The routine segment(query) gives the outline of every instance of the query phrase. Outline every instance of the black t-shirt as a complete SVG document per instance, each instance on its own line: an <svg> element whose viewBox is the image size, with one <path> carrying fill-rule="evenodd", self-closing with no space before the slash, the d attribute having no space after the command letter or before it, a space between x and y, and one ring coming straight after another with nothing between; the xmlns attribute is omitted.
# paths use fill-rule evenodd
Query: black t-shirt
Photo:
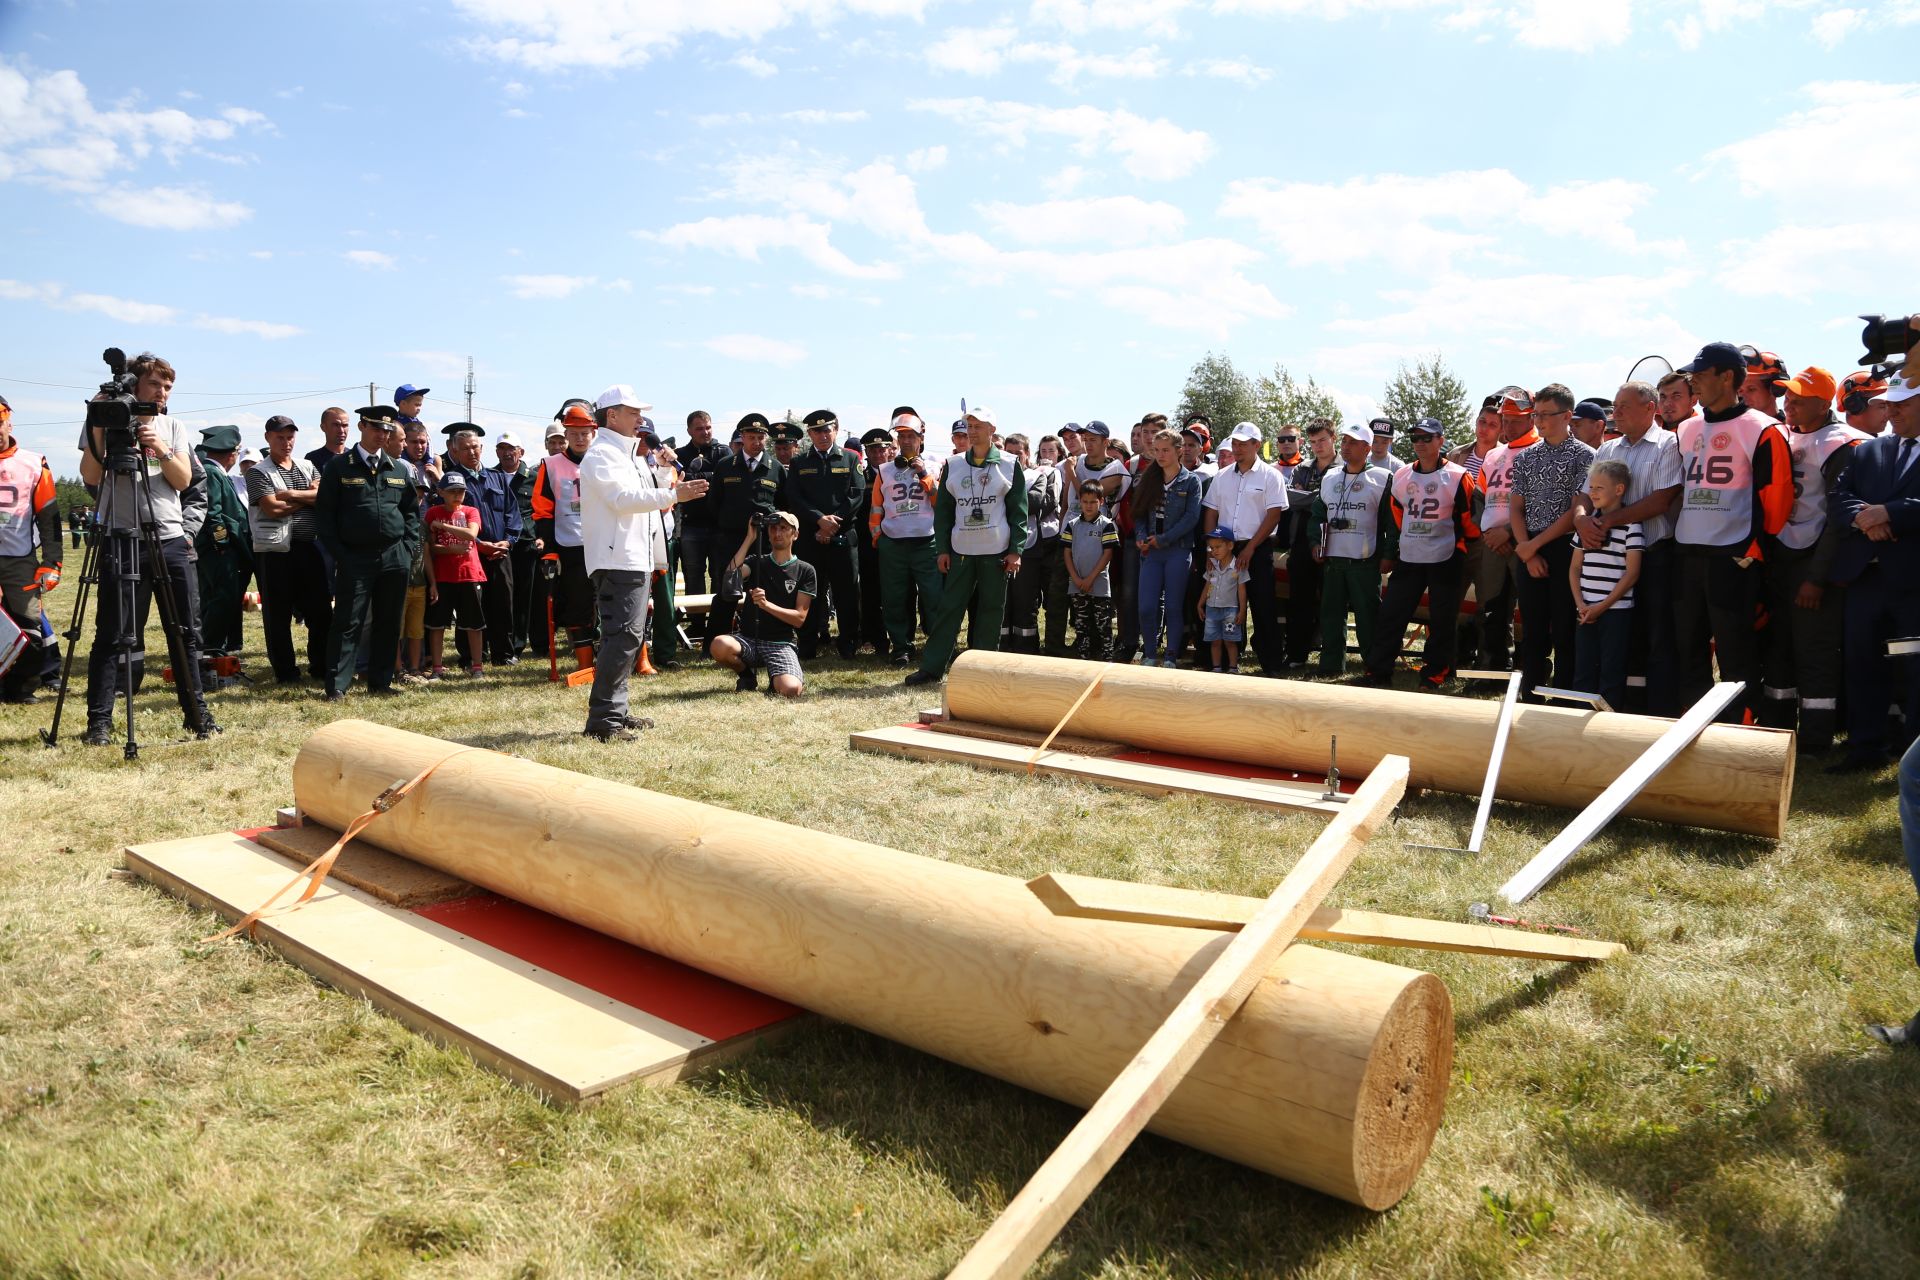
<svg viewBox="0 0 1920 1280"><path fill-rule="evenodd" d="M795 641L795 628L759 608L746 593L757 587L765 591L768 603L783 609L796 609L800 595L815 596L817 592L817 576L814 567L794 556L783 565L775 562L770 554L749 555L742 567L741 634L764 641Z"/></svg>

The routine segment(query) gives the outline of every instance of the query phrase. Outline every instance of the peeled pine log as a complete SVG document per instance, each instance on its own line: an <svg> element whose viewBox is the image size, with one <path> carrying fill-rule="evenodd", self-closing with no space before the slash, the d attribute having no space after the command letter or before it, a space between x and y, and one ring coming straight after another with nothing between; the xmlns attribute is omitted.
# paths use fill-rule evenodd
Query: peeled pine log
<svg viewBox="0 0 1920 1280"><path fill-rule="evenodd" d="M312 821L344 827L384 788L441 761L430 776L360 838L654 952L1080 1107L1095 1101L1229 940L1227 935L1058 917L1014 879L353 720L321 728L300 750L294 766L295 800ZM1395 1204L1423 1164L1443 1111L1452 1054L1452 1006L1443 983L1429 974L1298 944L1286 950L1150 1125L1160 1134L1375 1210Z"/></svg>
<svg viewBox="0 0 1920 1280"><path fill-rule="evenodd" d="M1338 735L1340 770L1362 775L1390 753L1412 760L1410 787L1480 795L1500 713L1499 702L1286 680L1268 680L1155 668L1110 666L1100 684L1063 730L1149 749L1294 770L1326 771L1330 736ZM1793 735L1785 731L1718 725L1710 727L1625 806L1625 815L1779 839L1784 829L1792 789ZM1673 724L1666 718L1521 705L1514 714L1497 794L1501 799L1578 809L1585 807ZM1098 664L1028 655L969 650L953 665L946 683L946 710L950 718L1044 731L1054 728L1100 669Z"/></svg>

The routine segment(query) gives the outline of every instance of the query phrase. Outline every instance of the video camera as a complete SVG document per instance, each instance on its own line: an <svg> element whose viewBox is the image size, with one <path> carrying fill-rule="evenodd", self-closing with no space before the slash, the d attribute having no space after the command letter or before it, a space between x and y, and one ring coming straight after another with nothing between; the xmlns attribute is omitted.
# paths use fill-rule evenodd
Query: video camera
<svg viewBox="0 0 1920 1280"><path fill-rule="evenodd" d="M1920 342L1920 329L1915 328L1909 316L1904 315L1891 318L1880 315L1860 315L1866 324L1860 337L1867 351L1858 363L1866 365L1891 361L1897 363L1904 359L1907 352Z"/></svg>
<svg viewBox="0 0 1920 1280"><path fill-rule="evenodd" d="M763 531L770 529L782 522L778 514L755 510L751 516L751 523L755 529Z"/></svg>
<svg viewBox="0 0 1920 1280"><path fill-rule="evenodd" d="M120 348L108 348L102 354L102 359L109 367L112 377L98 387L101 398L88 402L85 421L87 448L97 455L108 472L131 476L141 469L138 435L133 423L135 417L155 417L160 411L156 404L136 399L137 375L128 372L126 355ZM101 447L95 450L92 433L96 428L102 431Z"/></svg>

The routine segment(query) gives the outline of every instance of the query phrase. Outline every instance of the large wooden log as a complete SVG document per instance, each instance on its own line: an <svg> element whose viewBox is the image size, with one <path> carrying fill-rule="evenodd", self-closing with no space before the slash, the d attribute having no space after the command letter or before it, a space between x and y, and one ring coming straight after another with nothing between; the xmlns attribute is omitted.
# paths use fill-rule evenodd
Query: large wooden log
<svg viewBox="0 0 1920 1280"><path fill-rule="evenodd" d="M444 760L430 777L361 838L605 933L953 1061L1080 1106L1094 1102L1227 943L1227 935L1057 917L1017 879L787 825L371 724L343 720L317 731L294 764L295 801L313 821L344 826L385 787ZM1301 945L1289 948L1154 1119L1153 1131L1372 1209L1397 1202L1425 1160L1444 1105L1452 1052L1452 1010L1445 986L1430 974Z"/></svg>
<svg viewBox="0 0 1920 1280"><path fill-rule="evenodd" d="M1151 749L1298 770L1325 771L1330 736L1338 734L1341 771L1363 773L1388 754L1406 754L1412 761L1411 786L1478 796L1498 726L1499 704L1478 699L1142 667L1117 667L1063 728L1067 732ZM1783 833L1792 790L1793 740L1790 732L1720 725L1710 727L1624 808L1626 815L1778 839ZM1590 803L1673 724L1664 718L1525 705L1516 709L1497 793L1501 799L1578 809ZM1086 662L1009 653L966 651L950 670L946 686L946 709L951 718L1028 729L1052 729L1086 688L1095 667Z"/></svg>

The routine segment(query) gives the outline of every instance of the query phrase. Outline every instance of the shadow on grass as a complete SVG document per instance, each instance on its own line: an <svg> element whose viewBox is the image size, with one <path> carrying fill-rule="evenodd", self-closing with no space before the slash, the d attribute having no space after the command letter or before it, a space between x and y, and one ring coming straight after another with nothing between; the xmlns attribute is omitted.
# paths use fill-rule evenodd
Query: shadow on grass
<svg viewBox="0 0 1920 1280"><path fill-rule="evenodd" d="M1079 1110L845 1025L821 1023L797 1032L762 1054L700 1076L691 1086L739 1105L775 1108L800 1116L816 1129L878 1156L927 1170L942 1180L957 1199L989 1218L1023 1185L1082 1115ZM1260 1258L1262 1272L1301 1271L1381 1220L1378 1215L1151 1134L1136 1141L1060 1235L1058 1275L1093 1275L1117 1259L1156 1259L1172 1274L1241 1273L1248 1259Z"/></svg>
<svg viewBox="0 0 1920 1280"><path fill-rule="evenodd" d="M1563 1148L1583 1173L1617 1187L1706 1249L1714 1273L1776 1277L1914 1277L1920 1271L1920 1124L1920 1054L1867 1049L1807 1059L1798 1070L1798 1087L1772 1095L1741 1062L1722 1063L1719 1095L1683 1124L1636 1123L1582 1126L1568 1132ZM1781 1215L1780 1167L1826 1170L1840 1191L1829 1208L1824 1195L1801 1216Z"/></svg>

